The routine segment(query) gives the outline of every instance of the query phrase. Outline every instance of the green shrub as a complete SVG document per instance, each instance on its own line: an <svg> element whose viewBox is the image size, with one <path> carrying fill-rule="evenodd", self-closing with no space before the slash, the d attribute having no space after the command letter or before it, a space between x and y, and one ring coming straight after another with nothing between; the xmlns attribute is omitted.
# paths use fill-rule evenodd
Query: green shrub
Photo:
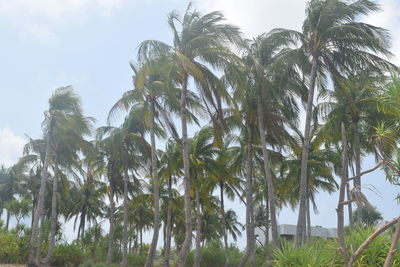
<svg viewBox="0 0 400 267"><path fill-rule="evenodd" d="M145 265L146 261L147 255L143 254L128 254L128 266L137 267L141 267Z"/></svg>
<svg viewBox="0 0 400 267"><path fill-rule="evenodd" d="M88 261L84 262L85 263L79 265L79 267L117 267L120 265L118 264L111 264L111 265L104 263L95 263L92 261Z"/></svg>
<svg viewBox="0 0 400 267"><path fill-rule="evenodd" d="M18 263L21 259L19 244L19 239L17 236L5 231L0 231L0 263Z"/></svg>
<svg viewBox="0 0 400 267"><path fill-rule="evenodd" d="M313 239L302 247L296 247L293 242L283 240L280 249L274 249L272 253L273 257L272 262L273 266L282 267L314 266L329 266L330 260L330 254L325 252L324 248L326 241L318 239Z"/></svg>
<svg viewBox="0 0 400 267"><path fill-rule="evenodd" d="M83 262L85 256L81 249L78 245L74 244L62 244L64 245L59 245L55 248L54 259L53 264L56 266L77 266Z"/></svg>

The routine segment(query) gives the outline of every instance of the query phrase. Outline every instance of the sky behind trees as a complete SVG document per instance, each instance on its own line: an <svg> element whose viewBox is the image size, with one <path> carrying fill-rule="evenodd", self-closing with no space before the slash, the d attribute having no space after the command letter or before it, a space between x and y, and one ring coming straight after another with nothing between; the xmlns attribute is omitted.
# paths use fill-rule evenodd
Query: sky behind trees
<svg viewBox="0 0 400 267"><path fill-rule="evenodd" d="M183 13L189 1L180 0L65 0L61 1L43 0L0 0L0 33L1 37L0 64L2 101L0 107L0 164L11 165L21 156L26 134L35 138L40 137L44 111L48 105L47 101L53 91L60 86L72 85L81 98L85 114L97 118L96 126L105 125L107 115L113 103L120 98L121 94L131 88L131 71L128 62L135 59L137 45L143 40L156 39L170 42L166 16L169 12L175 9ZM195 7L203 11L221 10L231 23L238 25L249 38L277 27L299 29L304 17L305 0L204 0L194 2ZM395 187L386 184L382 173L375 172L364 177L365 184L372 184L378 190L378 194L365 190L371 201L384 215L387 220L397 215L398 206L393 200L397 193ZM400 33L396 27L400 21L400 0L380 0L383 10L366 19L369 23L389 29L393 38L393 53L400 56ZM334 227L336 223L335 205L337 197L320 194L320 214L312 218L313 224ZM296 213L285 209L279 216L279 223L296 223L297 219ZM229 203L227 208L234 207L238 211L241 221L244 222L244 207L238 207L237 203ZM367 158L363 165L367 167L374 165L371 158ZM400 63L397 57L393 62Z"/></svg>

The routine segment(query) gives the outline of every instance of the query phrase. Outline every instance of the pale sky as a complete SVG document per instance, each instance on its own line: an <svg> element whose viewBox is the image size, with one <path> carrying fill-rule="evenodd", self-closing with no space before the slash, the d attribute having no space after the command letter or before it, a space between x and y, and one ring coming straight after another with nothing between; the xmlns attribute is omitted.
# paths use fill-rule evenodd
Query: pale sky
<svg viewBox="0 0 400 267"><path fill-rule="evenodd" d="M105 124L108 111L114 102L127 90L131 88L131 70L127 62L136 58L136 49L140 42L147 39L156 39L171 42L171 35L166 24L166 17L169 12L176 9L183 13L189 1L181 0L65 0L61 1L47 0L0 0L0 34L1 38L0 61L1 98L0 115L0 164L10 165L15 162L21 154L26 134L34 138L40 137L44 110L48 107L48 98L58 86L72 85L81 97L85 114L97 118L97 127ZM205 11L222 10L229 21L241 27L246 36L250 38L276 27L300 29L304 16L305 0L198 0L193 3L200 10ZM372 203L382 212L387 220L398 215L398 204L393 200L399 190L387 184L381 172L374 172L363 179L365 184L372 184L378 190L379 195L365 190ZM400 0L380 0L383 11L367 18L366 21L390 30L393 38L393 52L400 56L400 34L398 30L399 20ZM321 194L318 198L320 213L312 216L312 224L333 227L337 226L335 208L338 197ZM279 223L296 223L298 214L286 209L280 212ZM244 222L244 207L234 201L228 205L237 211L242 222ZM369 158L362 163L365 170L375 163ZM72 232L69 225L66 233ZM398 62L397 58L392 60Z"/></svg>

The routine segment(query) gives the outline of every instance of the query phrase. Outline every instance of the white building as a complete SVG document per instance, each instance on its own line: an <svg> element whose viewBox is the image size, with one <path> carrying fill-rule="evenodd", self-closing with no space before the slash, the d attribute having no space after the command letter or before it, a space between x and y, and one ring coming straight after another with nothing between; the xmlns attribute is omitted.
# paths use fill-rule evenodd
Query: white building
<svg viewBox="0 0 400 267"><path fill-rule="evenodd" d="M311 229L311 235L312 237L333 238L337 237L337 229L335 228L324 228L321 226L312 226ZM282 239L283 238L284 238L288 240L293 240L296 234L296 225L286 224L280 224L282 225L278 225L278 233ZM255 229L255 234L258 241L262 244L264 244L265 240L264 231L258 227L256 228ZM271 231L270 229L269 239L271 240Z"/></svg>

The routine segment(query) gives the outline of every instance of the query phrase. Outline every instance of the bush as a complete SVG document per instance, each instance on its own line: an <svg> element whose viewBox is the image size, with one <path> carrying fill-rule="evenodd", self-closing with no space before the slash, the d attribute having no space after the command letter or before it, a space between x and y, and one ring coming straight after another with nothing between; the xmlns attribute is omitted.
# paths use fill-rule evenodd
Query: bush
<svg viewBox="0 0 400 267"><path fill-rule="evenodd" d="M85 256L81 249L78 245L74 244L62 244L64 245L60 245L55 248L54 259L53 264L56 266L77 266L82 263L83 263L84 257Z"/></svg>
<svg viewBox="0 0 400 267"><path fill-rule="evenodd" d="M117 267L120 265L118 264L111 264L111 265L104 263L95 263L91 261L88 261L84 262L85 263L79 265L79 267Z"/></svg>
<svg viewBox="0 0 400 267"><path fill-rule="evenodd" d="M16 236L8 232L4 231L0 231L0 263L18 263L21 259L19 244L19 238Z"/></svg>
<svg viewBox="0 0 400 267"><path fill-rule="evenodd" d="M296 247L293 242L283 240L280 249L274 249L272 253L273 258L272 262L273 266L282 267L312 266L329 266L330 260L330 253L326 253L326 249L324 247L327 240L317 239L313 239L302 247Z"/></svg>
<svg viewBox="0 0 400 267"><path fill-rule="evenodd" d="M143 254L128 254L128 266L137 267L141 267L145 265L147 257L147 255Z"/></svg>

